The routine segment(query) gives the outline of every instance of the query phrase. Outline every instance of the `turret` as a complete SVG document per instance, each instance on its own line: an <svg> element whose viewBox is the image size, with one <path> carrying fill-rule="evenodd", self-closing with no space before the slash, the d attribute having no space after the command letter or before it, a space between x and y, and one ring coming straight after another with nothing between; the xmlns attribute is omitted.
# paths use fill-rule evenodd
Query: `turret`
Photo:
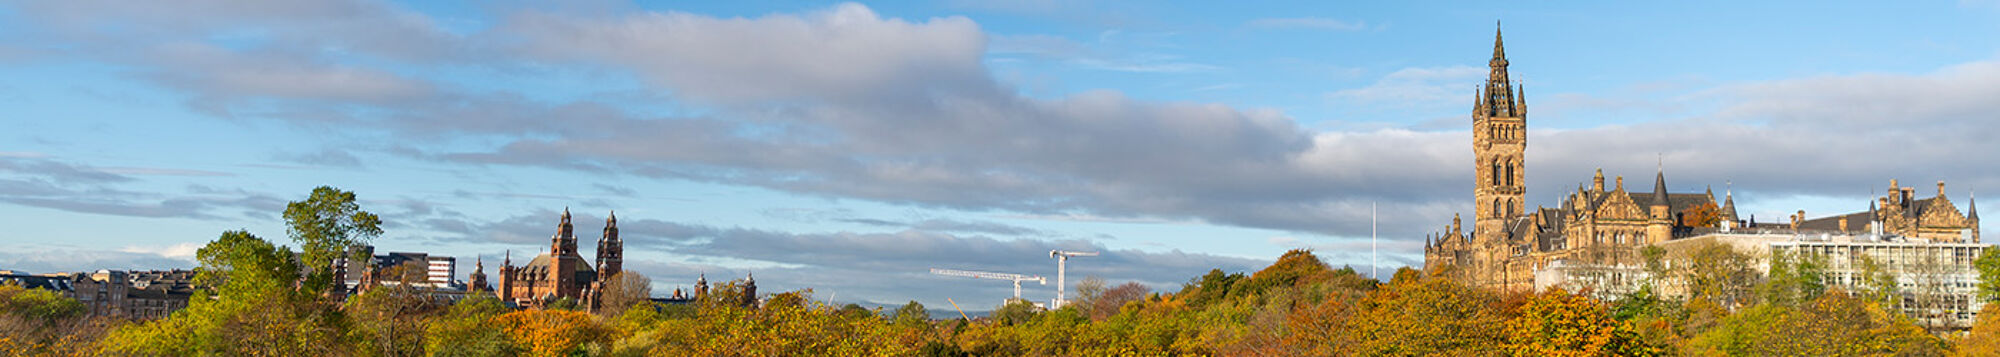
<svg viewBox="0 0 2000 357"><path fill-rule="evenodd" d="M705 279L705 273L702 273L698 278L694 288L695 299L700 299L706 296L709 290L709 285Z"/></svg>
<svg viewBox="0 0 2000 357"><path fill-rule="evenodd" d="M602 237L598 243L596 262L599 280L608 280L613 278L622 271L622 241L620 239L614 210L607 217Z"/></svg>

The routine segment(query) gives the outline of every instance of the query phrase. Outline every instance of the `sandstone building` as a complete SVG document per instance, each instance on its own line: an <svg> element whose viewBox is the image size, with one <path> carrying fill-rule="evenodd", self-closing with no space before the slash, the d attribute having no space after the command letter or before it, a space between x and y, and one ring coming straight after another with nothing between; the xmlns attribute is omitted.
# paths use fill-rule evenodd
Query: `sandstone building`
<svg viewBox="0 0 2000 357"><path fill-rule="evenodd" d="M602 236L598 242L595 261L585 260L578 251L569 212L565 209L555 235L551 239L549 251L535 257L524 266L512 266L510 253L499 269L496 294L502 301L521 306L541 306L565 297L588 306L595 304L602 288L621 271L623 244L619 238L615 212L607 218ZM486 280L482 270L473 279L475 288Z"/></svg>
<svg viewBox="0 0 2000 357"><path fill-rule="evenodd" d="M1783 225L1763 225L1738 217L1732 195L1726 192L1719 202L1712 192L1668 192L1664 170L1657 171L1650 189L1628 189L1622 176L1607 181L1601 169L1589 182L1563 194L1559 206L1527 209L1525 162L1528 108L1523 89L1509 79L1508 65L1498 30L1489 67L1489 78L1476 94L1472 117L1475 182L1473 222L1469 227L1457 216L1438 233L1425 238L1425 271L1442 271L1471 285L1502 290L1527 290L1536 288L1536 273L1558 263L1612 265L1635 263L1637 248L1681 239L1747 229L1782 230L1791 235L1814 233L1850 235L1870 232L1937 243L1978 243L1979 237L1977 210L1970 200L1963 214L1946 196L1942 180L1934 197L1920 199L1912 188L1900 187L1893 179L1886 195L1875 200L1868 211L1808 219L1802 210Z"/></svg>

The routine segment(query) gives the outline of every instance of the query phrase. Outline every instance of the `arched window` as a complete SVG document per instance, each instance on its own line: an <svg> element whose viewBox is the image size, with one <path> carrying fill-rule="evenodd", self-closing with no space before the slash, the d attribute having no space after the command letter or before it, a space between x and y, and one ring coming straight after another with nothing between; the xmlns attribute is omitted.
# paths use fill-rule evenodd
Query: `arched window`
<svg viewBox="0 0 2000 357"><path fill-rule="evenodd" d="M1507 186L1515 186L1515 164L1510 163L1505 166L1506 182Z"/></svg>
<svg viewBox="0 0 2000 357"><path fill-rule="evenodd" d="M1492 170L1490 171L1492 176L1491 178L1493 186L1500 186L1502 181L1501 179L1502 171L1502 167L1499 161L1497 160L1491 163Z"/></svg>

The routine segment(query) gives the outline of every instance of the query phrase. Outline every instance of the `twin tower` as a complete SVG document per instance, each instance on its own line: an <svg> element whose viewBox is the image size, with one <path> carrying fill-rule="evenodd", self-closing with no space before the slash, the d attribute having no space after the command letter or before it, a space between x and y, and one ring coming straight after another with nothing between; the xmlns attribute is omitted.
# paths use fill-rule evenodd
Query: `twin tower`
<svg viewBox="0 0 2000 357"><path fill-rule="evenodd" d="M518 306L540 306L565 298L590 306L594 306L602 289L622 271L622 242L619 238L615 212L608 216L596 250L595 263L585 260L578 251L570 213L565 208L548 252L536 256L523 267L511 266L511 254L507 257L499 271L500 277L498 289L494 292L502 301L514 303ZM475 278L474 287L483 286L482 279Z"/></svg>

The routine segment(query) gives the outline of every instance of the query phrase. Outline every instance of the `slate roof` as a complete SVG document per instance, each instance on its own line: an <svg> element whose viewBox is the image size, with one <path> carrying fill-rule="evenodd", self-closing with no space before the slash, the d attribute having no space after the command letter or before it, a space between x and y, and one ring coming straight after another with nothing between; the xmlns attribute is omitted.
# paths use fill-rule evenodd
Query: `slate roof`
<svg viewBox="0 0 2000 357"><path fill-rule="evenodd" d="M567 273L576 281L588 282L596 280L596 273L591 266L590 262L577 255L564 255L559 257L570 262L571 271ZM526 265L520 269L520 273L527 277L545 277L553 265L550 254L544 253L537 256Z"/></svg>
<svg viewBox="0 0 2000 357"><path fill-rule="evenodd" d="M1844 217L1848 220L1848 231L1862 231L1866 229L1868 224L1876 219L1874 212L1856 212L1830 216L1813 219L1809 219L1800 223L1799 230L1806 231L1840 231L1839 223L1840 219Z"/></svg>

